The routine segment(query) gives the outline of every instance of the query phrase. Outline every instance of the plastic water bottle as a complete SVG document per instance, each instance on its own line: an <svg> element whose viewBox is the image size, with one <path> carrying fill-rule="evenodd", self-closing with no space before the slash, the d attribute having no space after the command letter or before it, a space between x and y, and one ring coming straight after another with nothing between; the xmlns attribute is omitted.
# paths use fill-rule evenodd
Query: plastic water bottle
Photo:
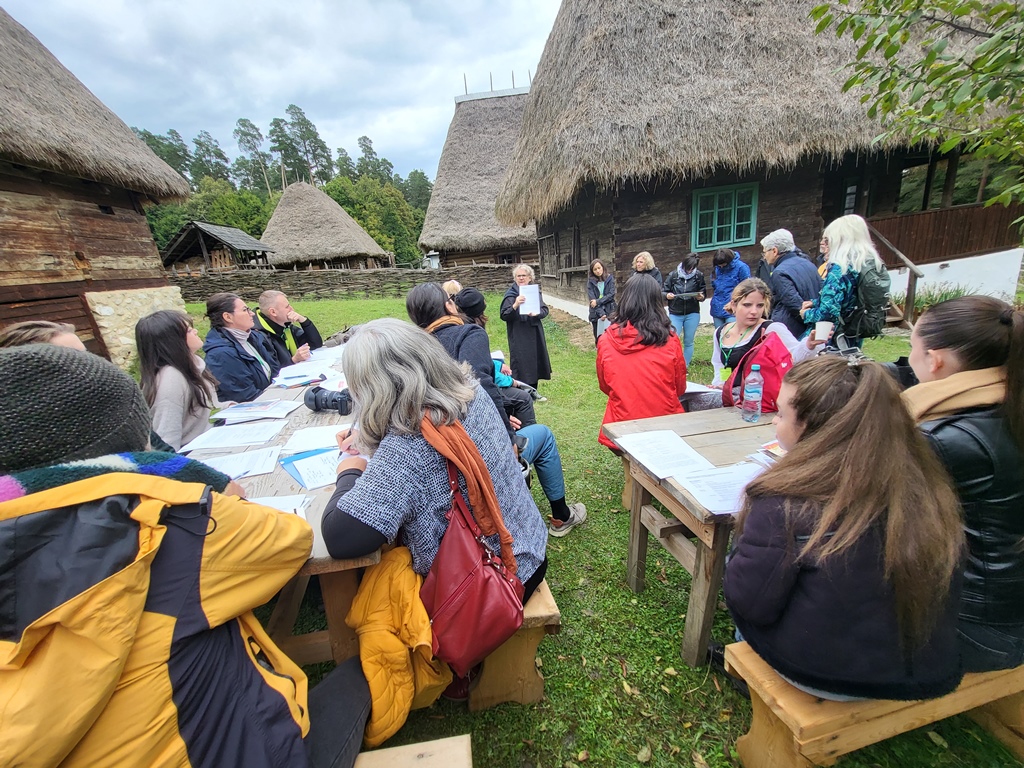
<svg viewBox="0 0 1024 768"><path fill-rule="evenodd" d="M743 396L741 416L744 421L755 423L759 420L761 413L763 389L763 378L760 372L760 365L751 365L751 369L743 384Z"/></svg>

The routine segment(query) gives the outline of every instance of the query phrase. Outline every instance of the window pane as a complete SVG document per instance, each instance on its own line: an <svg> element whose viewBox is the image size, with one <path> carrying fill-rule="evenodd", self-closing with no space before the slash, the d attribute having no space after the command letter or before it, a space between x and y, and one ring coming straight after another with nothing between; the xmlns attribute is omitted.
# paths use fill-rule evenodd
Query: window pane
<svg viewBox="0 0 1024 768"><path fill-rule="evenodd" d="M743 206L748 207L752 206L753 194L753 189L749 189L745 190L737 191L737 201L736 203L737 207Z"/></svg>
<svg viewBox="0 0 1024 768"><path fill-rule="evenodd" d="M714 216L713 212L701 212L698 219L698 227L702 229L708 229L714 226Z"/></svg>
<svg viewBox="0 0 1024 768"><path fill-rule="evenodd" d="M698 212L702 213L712 211L714 210L714 195L703 195L698 197Z"/></svg>
<svg viewBox="0 0 1024 768"><path fill-rule="evenodd" d="M748 239L751 237L750 232L750 223L737 223L735 230L735 239L738 241Z"/></svg>

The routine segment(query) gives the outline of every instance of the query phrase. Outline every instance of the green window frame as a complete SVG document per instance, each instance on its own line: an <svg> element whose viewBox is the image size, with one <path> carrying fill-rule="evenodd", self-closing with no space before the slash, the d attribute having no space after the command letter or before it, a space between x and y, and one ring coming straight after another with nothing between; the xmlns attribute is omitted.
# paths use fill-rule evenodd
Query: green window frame
<svg viewBox="0 0 1024 768"><path fill-rule="evenodd" d="M691 250L697 251L750 245L754 243L757 225L758 183L742 184L694 190L693 194L691 224Z"/></svg>

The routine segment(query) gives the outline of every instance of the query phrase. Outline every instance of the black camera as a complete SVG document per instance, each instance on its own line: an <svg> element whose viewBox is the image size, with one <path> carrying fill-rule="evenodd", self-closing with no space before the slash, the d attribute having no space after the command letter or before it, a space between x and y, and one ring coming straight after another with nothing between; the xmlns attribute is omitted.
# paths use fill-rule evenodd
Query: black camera
<svg viewBox="0 0 1024 768"><path fill-rule="evenodd" d="M341 415L347 415L352 412L353 404L348 388L338 391L332 391L316 386L307 390L304 395L304 403L306 407L315 412L324 411L335 411Z"/></svg>

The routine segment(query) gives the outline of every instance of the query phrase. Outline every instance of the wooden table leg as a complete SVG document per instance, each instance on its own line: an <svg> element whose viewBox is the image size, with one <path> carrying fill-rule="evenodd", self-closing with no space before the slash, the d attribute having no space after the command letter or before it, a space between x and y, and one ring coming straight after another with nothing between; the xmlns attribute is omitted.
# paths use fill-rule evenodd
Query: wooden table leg
<svg viewBox="0 0 1024 768"><path fill-rule="evenodd" d="M281 589L276 603L266 627L267 634L276 641L291 636L309 581L310 576L296 575Z"/></svg>
<svg viewBox="0 0 1024 768"><path fill-rule="evenodd" d="M627 582L632 591L639 592L645 588L645 575L648 541L648 532L641 519L641 511L643 506L651 502L652 496L635 477L632 482L630 510L629 538L627 562Z"/></svg>
<svg viewBox="0 0 1024 768"><path fill-rule="evenodd" d="M731 526L721 523L715 527L712 544L709 548L700 539L696 539L696 556L692 577L690 597L685 622L681 653L682 659L692 667L701 666L706 663L706 655L723 576Z"/></svg>
<svg viewBox="0 0 1024 768"><path fill-rule="evenodd" d="M338 663L358 654L359 650L357 634L345 624L345 619L357 591L362 568L347 570L319 575L323 597L333 660Z"/></svg>

